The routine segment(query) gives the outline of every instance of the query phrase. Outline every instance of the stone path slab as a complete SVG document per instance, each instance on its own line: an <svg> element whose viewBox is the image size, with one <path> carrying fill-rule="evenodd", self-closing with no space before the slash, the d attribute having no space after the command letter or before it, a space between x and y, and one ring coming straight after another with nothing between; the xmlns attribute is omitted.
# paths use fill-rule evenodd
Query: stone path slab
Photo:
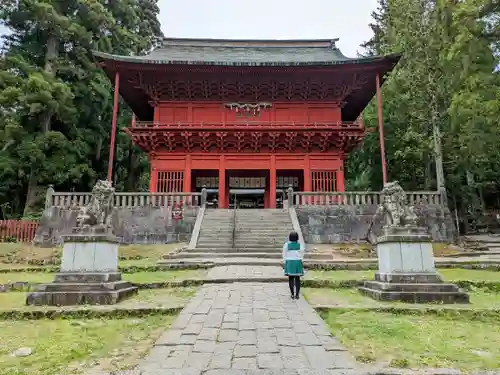
<svg viewBox="0 0 500 375"><path fill-rule="evenodd" d="M277 279L279 280L285 278L282 267L278 266L259 266L237 265L231 265L227 266L218 266L210 269L208 273L208 278L221 280L226 279Z"/></svg>
<svg viewBox="0 0 500 375"><path fill-rule="evenodd" d="M138 368L142 375L265 375L280 374L327 375L351 373L354 369L356 364L354 359L330 333L325 323L304 299L291 300L286 283L236 283L232 284L205 285L180 314L171 328L158 339L149 355L142 360Z"/></svg>

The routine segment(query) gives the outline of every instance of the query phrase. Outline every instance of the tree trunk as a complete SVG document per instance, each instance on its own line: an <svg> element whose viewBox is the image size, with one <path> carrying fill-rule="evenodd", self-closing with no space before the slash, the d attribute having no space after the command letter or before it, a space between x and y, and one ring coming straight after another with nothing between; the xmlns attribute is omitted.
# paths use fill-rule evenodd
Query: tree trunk
<svg viewBox="0 0 500 375"><path fill-rule="evenodd" d="M38 177L36 174L36 168L31 168L30 174L24 211L24 215L34 211L38 201ZM55 74L55 70L54 63L58 55L57 43L58 43L57 37L53 34L49 34L47 41L47 45L46 49L44 70L50 74ZM48 133L51 129L51 121L53 114L52 110L48 110L40 117L40 122L42 134Z"/></svg>
<svg viewBox="0 0 500 375"><path fill-rule="evenodd" d="M426 153L425 162L424 185L424 190L429 191L431 190L432 182L432 160L431 155L427 154Z"/></svg>
<svg viewBox="0 0 500 375"><path fill-rule="evenodd" d="M57 38L54 34L50 34L47 40L47 45L45 57L45 64L44 69L47 73L54 74L55 70L54 63L58 55L57 44ZM41 122L42 132L45 133L50 131L51 119L54 113L49 109L42 117Z"/></svg>
<svg viewBox="0 0 500 375"><path fill-rule="evenodd" d="M440 131L439 126L434 120L432 125L433 131L433 138L436 169L436 177L437 189L445 189L445 181L443 165L442 149L441 140L441 135Z"/></svg>
<svg viewBox="0 0 500 375"><path fill-rule="evenodd" d="M128 158L128 173L126 182L125 187L126 191L132 191L135 189L136 177L136 162L137 156L135 152L132 142L130 144Z"/></svg>
<svg viewBox="0 0 500 375"><path fill-rule="evenodd" d="M99 136L97 140L96 149L96 161L100 161L101 157L102 150L103 140L101 136Z"/></svg>
<svg viewBox="0 0 500 375"><path fill-rule="evenodd" d="M33 208L37 206L38 201L37 190L38 190L37 179L36 171L32 169L30 172L30 178L29 176L28 186L25 204L23 213L23 217L25 217L32 213L33 213Z"/></svg>

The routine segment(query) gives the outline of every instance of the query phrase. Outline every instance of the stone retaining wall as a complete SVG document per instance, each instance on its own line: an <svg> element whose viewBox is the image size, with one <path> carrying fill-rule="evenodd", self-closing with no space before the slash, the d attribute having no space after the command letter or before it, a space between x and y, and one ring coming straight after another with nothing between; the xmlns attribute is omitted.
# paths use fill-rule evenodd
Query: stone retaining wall
<svg viewBox="0 0 500 375"><path fill-rule="evenodd" d="M328 244L357 243L367 241L368 230L378 206L374 205L334 205L330 206L306 206L296 207L296 212L305 242L311 244ZM420 225L428 228L435 242L454 242L457 235L456 229L448 209L438 205L415 205L415 212L418 216ZM372 239L381 233L382 227L382 220L377 220L372 228L373 234Z"/></svg>
<svg viewBox="0 0 500 375"><path fill-rule="evenodd" d="M172 219L170 207L160 206L148 206L148 207L114 208L112 216L112 224L114 228L114 234L121 239L122 244L158 244L178 242L189 242L196 219L199 207L185 207L183 211L184 215L183 220ZM34 240L35 244L42 246L56 246L62 244L61 234L70 233L75 224L79 209L65 209L57 207L52 207L44 211L41 221Z"/></svg>

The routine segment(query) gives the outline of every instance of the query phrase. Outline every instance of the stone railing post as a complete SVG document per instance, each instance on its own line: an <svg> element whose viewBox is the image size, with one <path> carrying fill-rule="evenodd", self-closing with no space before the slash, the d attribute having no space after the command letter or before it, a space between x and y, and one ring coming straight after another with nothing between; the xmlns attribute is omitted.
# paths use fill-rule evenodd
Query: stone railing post
<svg viewBox="0 0 500 375"><path fill-rule="evenodd" d="M201 203L201 207L205 207L206 206L207 198L207 190L205 185L204 184L202 188Z"/></svg>
<svg viewBox="0 0 500 375"><path fill-rule="evenodd" d="M290 184L287 190L288 208L292 208L294 205L293 198L294 200L293 188Z"/></svg>
<svg viewBox="0 0 500 375"><path fill-rule="evenodd" d="M52 207L52 199L55 192L53 185L51 185L53 184L49 185L46 194L45 205L45 209Z"/></svg>
<svg viewBox="0 0 500 375"><path fill-rule="evenodd" d="M441 186L438 190L438 191L440 195L441 201L441 205L448 208L447 197L447 193L446 188L442 187Z"/></svg>

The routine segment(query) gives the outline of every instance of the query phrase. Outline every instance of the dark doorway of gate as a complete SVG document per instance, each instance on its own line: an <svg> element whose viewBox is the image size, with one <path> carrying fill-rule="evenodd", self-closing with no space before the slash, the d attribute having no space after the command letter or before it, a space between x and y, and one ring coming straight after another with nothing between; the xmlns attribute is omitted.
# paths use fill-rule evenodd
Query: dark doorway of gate
<svg viewBox="0 0 500 375"><path fill-rule="evenodd" d="M265 208L265 189L230 189L230 200L229 204L230 208L241 209L250 209Z"/></svg>

